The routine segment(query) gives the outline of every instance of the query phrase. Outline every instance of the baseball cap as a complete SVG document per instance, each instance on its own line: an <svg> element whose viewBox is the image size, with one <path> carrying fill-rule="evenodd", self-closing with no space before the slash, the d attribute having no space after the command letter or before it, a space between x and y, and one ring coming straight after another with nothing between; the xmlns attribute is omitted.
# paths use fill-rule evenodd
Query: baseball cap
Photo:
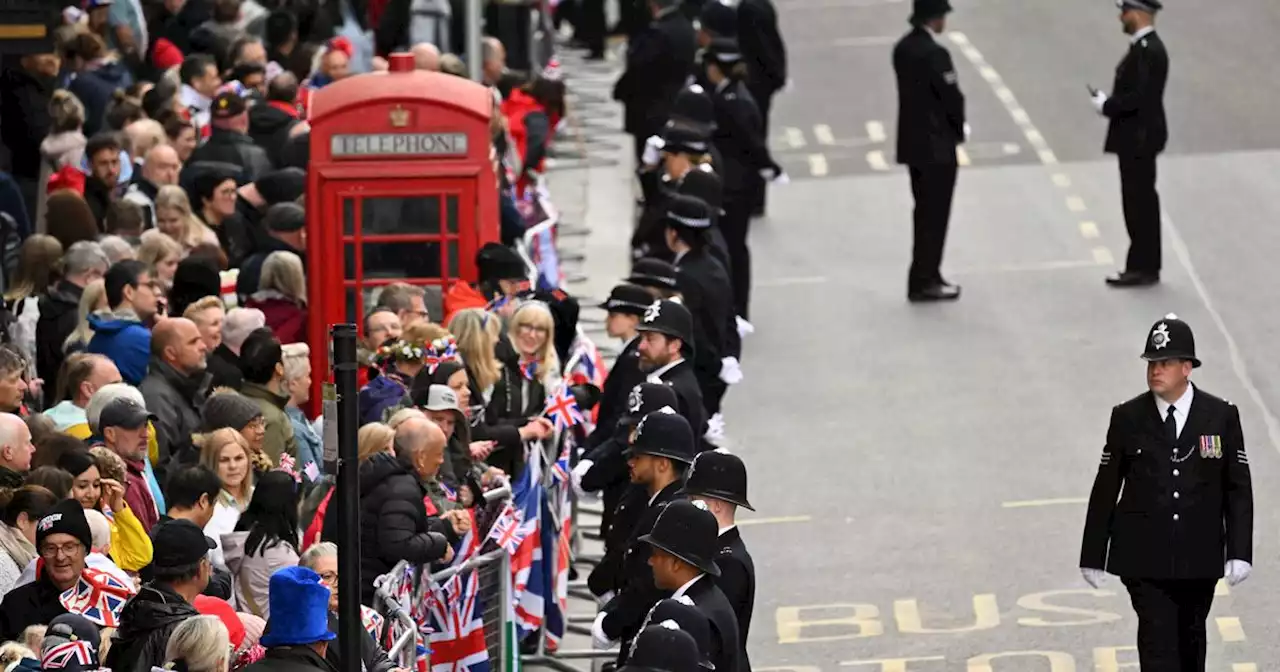
<svg viewBox="0 0 1280 672"><path fill-rule="evenodd" d="M214 98L212 106L212 118L225 119L237 116L247 111L247 104L243 97L234 91L223 91Z"/></svg>
<svg viewBox="0 0 1280 672"><path fill-rule="evenodd" d="M189 520L174 519L162 522L155 526L151 532L153 548L153 563L154 567L172 568L190 565L206 557L209 550L216 548L216 543L205 535L201 529Z"/></svg>
<svg viewBox="0 0 1280 672"><path fill-rule="evenodd" d="M108 427L122 427L128 429L137 429L143 426L149 421L156 421L156 416L148 412L146 408L133 399L121 397L111 402L101 412L99 422L99 428L104 429Z"/></svg>
<svg viewBox="0 0 1280 672"><path fill-rule="evenodd" d="M446 385L432 384L428 390L427 402L422 408L423 410L436 411L451 411L455 413L461 418L466 418L460 406L456 393Z"/></svg>

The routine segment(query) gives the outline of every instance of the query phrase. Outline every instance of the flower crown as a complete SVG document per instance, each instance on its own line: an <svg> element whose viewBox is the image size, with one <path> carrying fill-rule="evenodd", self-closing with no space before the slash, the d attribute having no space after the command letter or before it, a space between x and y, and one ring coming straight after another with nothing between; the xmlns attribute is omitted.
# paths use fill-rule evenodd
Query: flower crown
<svg viewBox="0 0 1280 672"><path fill-rule="evenodd" d="M398 339L396 342L379 347L375 353L375 358L379 363L386 364L393 360L410 361L423 359L427 353L425 345Z"/></svg>
<svg viewBox="0 0 1280 672"><path fill-rule="evenodd" d="M432 341L424 358L428 374L432 374L441 363L452 360L460 360L456 341L451 334Z"/></svg>

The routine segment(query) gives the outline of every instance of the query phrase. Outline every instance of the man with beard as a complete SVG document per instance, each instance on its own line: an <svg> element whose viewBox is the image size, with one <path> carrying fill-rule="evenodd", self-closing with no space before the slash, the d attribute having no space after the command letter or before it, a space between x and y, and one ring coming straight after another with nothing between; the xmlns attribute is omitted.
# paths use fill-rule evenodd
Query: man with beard
<svg viewBox="0 0 1280 672"><path fill-rule="evenodd" d="M689 423L700 438L706 432L706 416L701 392L691 361L694 352L693 333L693 320L689 309L680 303L670 300L661 300L649 306L636 328L640 335L639 349L641 370L647 374L647 382L665 383L674 389L679 399L678 411Z"/></svg>
<svg viewBox="0 0 1280 672"><path fill-rule="evenodd" d="M118 184L122 169L121 156L122 148L118 136L113 133L102 133L90 138L84 151L89 163L90 173L86 179L84 196L92 212L100 230L104 230L104 224L109 207L117 198Z"/></svg>
<svg viewBox="0 0 1280 672"><path fill-rule="evenodd" d="M208 349L197 325L191 320L184 318L170 318L160 322L152 332L149 373L139 386L149 410L156 416L157 443L160 466L166 464L172 455L177 454L190 445L192 433L198 431L205 397L212 376L206 372Z"/></svg>

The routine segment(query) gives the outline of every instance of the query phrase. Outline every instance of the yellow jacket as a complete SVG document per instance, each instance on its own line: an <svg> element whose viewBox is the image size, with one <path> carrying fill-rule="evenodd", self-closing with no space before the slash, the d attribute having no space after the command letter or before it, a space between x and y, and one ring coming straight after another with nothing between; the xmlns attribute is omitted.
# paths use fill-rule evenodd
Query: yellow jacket
<svg viewBox="0 0 1280 672"><path fill-rule="evenodd" d="M122 510L114 512L111 527L111 544L110 555L113 560L122 570L136 572L151 563L153 558L153 547L151 539L138 518L137 518L126 505Z"/></svg>

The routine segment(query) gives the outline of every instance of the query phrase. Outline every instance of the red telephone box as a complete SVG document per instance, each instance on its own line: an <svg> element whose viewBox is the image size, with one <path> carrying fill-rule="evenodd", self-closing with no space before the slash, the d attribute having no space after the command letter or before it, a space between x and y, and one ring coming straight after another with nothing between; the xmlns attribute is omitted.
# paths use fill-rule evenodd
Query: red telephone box
<svg viewBox="0 0 1280 672"><path fill-rule="evenodd" d="M492 96L486 86L455 76L414 70L411 54L394 54L390 72L355 75L315 91L310 104L310 158L307 199L309 326L315 399L321 399L321 385L329 369L328 327L345 321L360 324L382 286L396 282L445 288L457 280L475 281L475 253L483 243L498 239L498 188L490 157Z"/></svg>

